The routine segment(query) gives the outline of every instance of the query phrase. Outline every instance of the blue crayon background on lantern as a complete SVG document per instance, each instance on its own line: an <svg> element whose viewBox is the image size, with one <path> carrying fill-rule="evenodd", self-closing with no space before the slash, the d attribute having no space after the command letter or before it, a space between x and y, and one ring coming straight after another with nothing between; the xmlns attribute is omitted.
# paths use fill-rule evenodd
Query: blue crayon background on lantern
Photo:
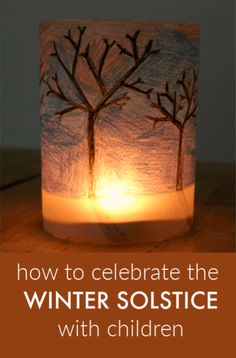
<svg viewBox="0 0 236 358"><path fill-rule="evenodd" d="M111 100L127 93L128 98L123 105L109 106L101 110L98 116L95 129L95 185L99 186L99 176L122 180L126 177L131 184L127 190L132 194L151 194L175 191L178 144L178 132L171 122L160 122L154 127L148 116L156 116L156 110L150 105L156 98L156 93L164 90L167 81L172 95L177 87L176 82L183 72L190 73L193 69L197 70L199 57L199 35L197 26L190 25L149 22L119 21L74 20L45 22L41 24L41 59L43 79L41 85L42 161L42 175L43 189L49 192L70 197L85 197L88 190L88 173L87 114L79 110L71 111L59 119L56 113L68 107L66 103L51 94L47 95L48 83L56 73L65 95L75 101L81 100L71 81L59 62L50 55L53 51L53 42L57 43L57 48L67 67L70 68L74 49L64 37L70 28L72 36L76 38L78 25L87 27L84 37L84 48L90 42L90 54L97 67L104 47L103 38L116 41L123 46L130 48L126 34L134 35L135 31L141 30L137 41L140 55L144 50L145 44L152 38L154 47L160 49L159 53L148 58L130 77L127 82L132 83L141 77L142 83L137 86L145 91L152 88L150 96L123 87L118 90ZM194 183L196 116L186 124L183 140L183 188ZM103 73L103 80L108 90L133 64L133 58L120 54L118 46L114 46L106 60ZM76 75L89 101L95 105L101 98L101 93L84 59L80 55Z"/></svg>

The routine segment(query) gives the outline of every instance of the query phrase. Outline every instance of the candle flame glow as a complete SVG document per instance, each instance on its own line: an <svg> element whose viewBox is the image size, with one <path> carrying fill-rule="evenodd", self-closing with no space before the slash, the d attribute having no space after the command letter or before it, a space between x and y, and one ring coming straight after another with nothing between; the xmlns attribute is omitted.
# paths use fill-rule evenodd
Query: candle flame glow
<svg viewBox="0 0 236 358"><path fill-rule="evenodd" d="M115 181L107 179L103 179L100 183L99 189L97 191L97 197L96 201L104 210L108 211L117 212L121 212L133 209L137 203L139 197L132 194L130 194L130 190L132 183L124 180L122 181Z"/></svg>

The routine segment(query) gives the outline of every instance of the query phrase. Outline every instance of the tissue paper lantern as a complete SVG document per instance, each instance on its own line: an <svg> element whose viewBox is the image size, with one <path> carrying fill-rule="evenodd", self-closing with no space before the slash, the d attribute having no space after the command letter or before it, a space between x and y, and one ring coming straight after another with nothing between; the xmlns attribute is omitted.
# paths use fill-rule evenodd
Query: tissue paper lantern
<svg viewBox="0 0 236 358"><path fill-rule="evenodd" d="M198 108L197 91L199 46L199 27L191 24L163 23L152 21L67 20L43 22L40 27L41 51L41 66L40 81L41 85L42 163L42 188L43 218L45 230L57 237L75 240L80 243L100 244L105 243L128 243L161 240L178 236L189 230L193 217L195 177L195 141L196 117Z"/></svg>

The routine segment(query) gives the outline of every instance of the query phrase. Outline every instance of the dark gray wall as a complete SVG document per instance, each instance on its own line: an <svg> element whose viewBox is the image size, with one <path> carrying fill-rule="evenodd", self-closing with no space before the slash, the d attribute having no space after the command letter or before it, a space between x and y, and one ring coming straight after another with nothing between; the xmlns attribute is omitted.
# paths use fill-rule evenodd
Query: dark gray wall
<svg viewBox="0 0 236 358"><path fill-rule="evenodd" d="M198 124L198 158L207 161L232 162L234 158L234 20L234 0L92 0L2 0L2 7L2 105L2 119L1 146L16 147L38 148L40 144L40 132L38 94L39 43L38 34L38 24L40 20L47 19L80 18L99 18L152 19L165 21L194 22L201 24L201 54L200 77L200 110Z"/></svg>

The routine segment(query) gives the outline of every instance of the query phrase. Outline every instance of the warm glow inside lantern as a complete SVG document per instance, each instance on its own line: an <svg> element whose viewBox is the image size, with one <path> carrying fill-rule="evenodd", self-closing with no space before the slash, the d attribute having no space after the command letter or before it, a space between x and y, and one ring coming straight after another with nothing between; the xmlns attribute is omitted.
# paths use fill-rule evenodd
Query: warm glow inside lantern
<svg viewBox="0 0 236 358"><path fill-rule="evenodd" d="M197 25L135 21L73 20L43 22L40 29L41 43L41 78L42 168L42 190L44 227L50 233L58 237L73 239L83 243L120 243L152 241L178 236L189 230L193 216L194 198L195 140L196 118L198 107L197 92L199 45L199 29Z"/></svg>

